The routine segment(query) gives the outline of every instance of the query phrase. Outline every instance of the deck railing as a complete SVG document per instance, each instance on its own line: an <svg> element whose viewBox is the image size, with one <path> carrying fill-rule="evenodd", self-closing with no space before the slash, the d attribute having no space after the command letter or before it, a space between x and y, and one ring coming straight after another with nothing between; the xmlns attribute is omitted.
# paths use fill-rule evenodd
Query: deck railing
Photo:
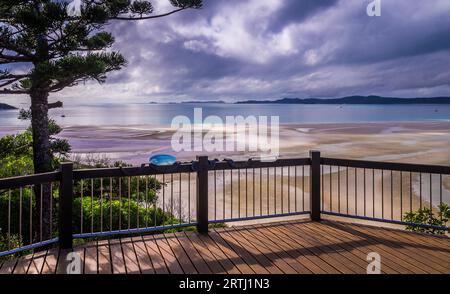
<svg viewBox="0 0 450 294"><path fill-rule="evenodd" d="M177 163L171 166L144 165L140 167L127 167L74 170L72 163L63 163L59 171L44 174L0 179L0 234L7 246L0 256L14 253L58 242L61 248L71 248L74 238L96 237L143 233L168 229L176 230L181 228L196 226L198 231L207 232L209 224L309 214L312 220L319 221L322 215L329 215L431 228L450 231L449 226L406 222L403 213L427 207L436 214L438 205L450 202L450 167L440 166L337 159L321 157L319 152L312 151L309 158L281 159L270 162L252 160L235 162L231 160L217 161L202 155L190 163Z"/></svg>

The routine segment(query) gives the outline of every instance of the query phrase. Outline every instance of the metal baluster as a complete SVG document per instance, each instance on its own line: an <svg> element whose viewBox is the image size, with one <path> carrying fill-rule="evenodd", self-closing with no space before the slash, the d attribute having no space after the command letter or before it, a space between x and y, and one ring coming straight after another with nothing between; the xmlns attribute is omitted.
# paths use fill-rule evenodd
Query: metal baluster
<svg viewBox="0 0 450 294"><path fill-rule="evenodd" d="M82 180L80 180L80 185L81 193L80 198L81 196L80 213L80 233L83 234L83 202L84 190L83 192L84 186L84 181ZM42 193L42 184L41 186L41 195ZM42 204L42 201L41 202Z"/></svg>
<svg viewBox="0 0 450 294"><path fill-rule="evenodd" d="M114 230L113 229L113 221L112 217L113 211L113 202L112 198L113 190L113 182L111 176L110 179L110 184L109 182L110 188L109 195L110 217L110 231Z"/></svg>
<svg viewBox="0 0 450 294"><path fill-rule="evenodd" d="M364 200L363 199L364 207L364 216L366 216L366 170L364 167L363 172L364 179L363 180L364 190L363 194Z"/></svg>
<svg viewBox="0 0 450 294"><path fill-rule="evenodd" d="M214 166L214 219L217 220L217 183L216 183L217 181L216 170Z"/></svg>
<svg viewBox="0 0 450 294"><path fill-rule="evenodd" d="M31 186L29 187L30 191L29 208L29 230L30 244L34 243L33 242L33 219L33 209L32 205L33 197L33 190L34 192L33 186Z"/></svg>
<svg viewBox="0 0 450 294"><path fill-rule="evenodd" d="M430 208L431 212L433 211L432 202L432 175L430 172Z"/></svg>
<svg viewBox="0 0 450 294"><path fill-rule="evenodd" d="M139 187L139 182L140 176L137 176L136 179L136 202L137 206L136 217L136 223L138 230L140 227L140 209L139 198L140 194Z"/></svg>
<svg viewBox="0 0 450 294"><path fill-rule="evenodd" d="M103 232L103 178L100 178L100 232Z"/></svg>
<svg viewBox="0 0 450 294"><path fill-rule="evenodd" d="M54 235L53 234L53 218L52 214L53 204L53 183L50 183L50 209L49 216L50 232L50 236Z"/></svg>
<svg viewBox="0 0 450 294"><path fill-rule="evenodd" d="M372 191L373 189L372 202L373 206L372 208L373 212L372 216L375 217L375 169L372 169Z"/></svg>
<svg viewBox="0 0 450 294"><path fill-rule="evenodd" d="M420 199L419 208L422 209L422 173L419 173L419 185L420 189L419 187L420 191L419 190Z"/></svg>
<svg viewBox="0 0 450 294"><path fill-rule="evenodd" d="M295 212L298 212L297 193L297 170L298 166L295 166L294 173L294 178L295 194L294 193L295 200Z"/></svg>
<svg viewBox="0 0 450 294"><path fill-rule="evenodd" d="M246 217L248 217L248 170L246 167L245 172L245 205Z"/></svg>
<svg viewBox="0 0 450 294"><path fill-rule="evenodd" d="M332 208L332 200L333 202L332 195L332 167L330 164L329 169L330 177L329 175L330 182L329 180L330 184L330 206L329 204L330 211L334 210Z"/></svg>
<svg viewBox="0 0 450 294"><path fill-rule="evenodd" d="M155 227L158 225L157 220L157 185L158 179L157 181L157 176L156 174L153 178L153 181L151 181L152 185L153 192L155 199L151 202L153 202L154 216L154 222L153 226ZM152 177L149 178L152 179Z"/></svg>
<svg viewBox="0 0 450 294"><path fill-rule="evenodd" d="M346 166L346 209L348 215L349 213L349 175L348 166Z"/></svg>
<svg viewBox="0 0 450 294"><path fill-rule="evenodd" d="M284 174L283 176L284 167L281 167L281 184L280 182L281 188L280 186L281 190L281 213L284 213L284 200L283 202L284 194L284 183L283 185Z"/></svg>
<svg viewBox="0 0 450 294"><path fill-rule="evenodd" d="M229 217L233 218L233 169L230 169L230 187L231 191L230 206L230 214L231 216Z"/></svg>
<svg viewBox="0 0 450 294"><path fill-rule="evenodd" d="M412 172L409 173L410 175L409 179L410 177L410 212L412 212Z"/></svg>
<svg viewBox="0 0 450 294"><path fill-rule="evenodd" d="M238 218L240 218L241 214L241 196L240 179L240 169L238 169Z"/></svg>
<svg viewBox="0 0 450 294"><path fill-rule="evenodd" d="M40 219L40 238L39 238L42 243L43 240L43 186L44 185L40 184Z"/></svg>
<svg viewBox="0 0 450 294"><path fill-rule="evenodd" d="M23 193L23 189L24 188L20 187L19 192L19 236L20 238L24 237L22 235L22 203Z"/></svg>
<svg viewBox="0 0 450 294"><path fill-rule="evenodd" d="M290 171L291 167L289 165L287 169L288 171L288 184L287 182L288 186L288 213L292 212L291 211L290 206L290 201L291 203L290 198Z"/></svg>
<svg viewBox="0 0 450 294"><path fill-rule="evenodd" d="M121 177L118 178L119 184L119 188L118 186L119 192L118 191L119 202L119 230L122 230L122 208L122 192Z"/></svg>
<svg viewBox="0 0 450 294"><path fill-rule="evenodd" d="M259 193L260 199L260 216L262 216L263 212L262 203L263 199L262 201L262 168L259 169L260 185Z"/></svg>
<svg viewBox="0 0 450 294"><path fill-rule="evenodd" d="M149 193L148 186L148 175L146 175L145 178L145 209L146 213L145 222L145 227L148 228L148 219L150 215L149 210L149 206L148 197ZM155 213L156 215L156 210Z"/></svg>
<svg viewBox="0 0 450 294"><path fill-rule="evenodd" d="M171 180L171 202L170 200L171 208L171 225L175 224L174 223L173 220L174 222L174 215L173 211L174 207L173 208L174 203L173 196L174 192L173 194L173 174L170 174Z"/></svg>
<svg viewBox="0 0 450 294"><path fill-rule="evenodd" d="M252 176L253 182L252 181L253 186L252 184L253 200L253 216L255 216L255 170L253 167L252 172Z"/></svg>
<svg viewBox="0 0 450 294"><path fill-rule="evenodd" d="M162 194L163 198L162 205L163 215L162 213L163 217L163 224L161 225L165 226L166 225L165 222L165 216L164 218L165 214L165 174L162 174Z"/></svg>
<svg viewBox="0 0 450 294"><path fill-rule="evenodd" d="M266 175L267 179L266 183L267 181L266 189L267 187L267 194L266 198L267 204L267 214L268 216L270 212L269 208L270 204L269 199L269 189L270 191L269 184L269 179L270 181L269 172L269 168L267 168Z"/></svg>
<svg viewBox="0 0 450 294"><path fill-rule="evenodd" d="M381 193L382 191L381 196L381 203L382 215L382 219L384 219L384 170L381 170Z"/></svg>
<svg viewBox="0 0 450 294"><path fill-rule="evenodd" d="M181 179L181 173L179 173L179 194L178 192L179 196L179 223L181 224L183 220L182 219L182 208L181 191L181 187L182 189L181 184L182 180Z"/></svg>
<svg viewBox="0 0 450 294"><path fill-rule="evenodd" d="M340 197L341 192L340 189L340 170L341 170L340 166L336 167L338 168L338 213L342 212L341 211L340 206L341 202Z"/></svg>
<svg viewBox="0 0 450 294"><path fill-rule="evenodd" d="M404 172L400 171L400 218L402 222L403 220L403 173Z"/></svg>
<svg viewBox="0 0 450 294"><path fill-rule="evenodd" d="M390 177L391 182L390 186L391 202L391 220L393 220L393 170L391 170Z"/></svg>
<svg viewBox="0 0 450 294"><path fill-rule="evenodd" d="M358 201L357 185L357 168L355 168L355 215L358 215L358 204L357 199Z"/></svg>
<svg viewBox="0 0 450 294"><path fill-rule="evenodd" d="M443 185L442 180L442 174L440 174L440 204L441 206L443 202L442 201L442 183ZM443 216L441 213L440 218L441 222L443 217Z"/></svg>
<svg viewBox="0 0 450 294"><path fill-rule="evenodd" d="M324 165L321 165L321 187L322 185L321 192L321 208L323 212L324 210L324 196L325 192L324 187Z"/></svg>
<svg viewBox="0 0 450 294"><path fill-rule="evenodd" d="M304 169L304 165L302 165L302 211L305 211L305 182Z"/></svg>
<svg viewBox="0 0 450 294"><path fill-rule="evenodd" d="M277 178L276 180L277 170L275 166L274 169L274 213L277 214L277 203L276 199L277 200L276 186Z"/></svg>
<svg viewBox="0 0 450 294"><path fill-rule="evenodd" d="M131 179L132 178L128 177L128 230L130 230L131 226Z"/></svg>
<svg viewBox="0 0 450 294"><path fill-rule="evenodd" d="M12 248L11 247L11 189L8 189L8 237L8 249Z"/></svg>
<svg viewBox="0 0 450 294"><path fill-rule="evenodd" d="M191 220L191 212L190 208L191 196L191 174L189 171L188 176L188 221L190 224Z"/></svg>
<svg viewBox="0 0 450 294"><path fill-rule="evenodd" d="M222 173L222 183L223 201L223 212L222 219L226 219L226 200L225 202L226 196L226 190L225 185L226 187L225 176L225 170L223 170Z"/></svg>

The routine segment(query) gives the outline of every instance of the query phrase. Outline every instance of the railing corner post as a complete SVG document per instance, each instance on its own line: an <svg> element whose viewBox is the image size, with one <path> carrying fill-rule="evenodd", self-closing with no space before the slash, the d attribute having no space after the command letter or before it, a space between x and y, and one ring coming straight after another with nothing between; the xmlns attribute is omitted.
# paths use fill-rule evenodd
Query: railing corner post
<svg viewBox="0 0 450 294"><path fill-rule="evenodd" d="M198 165L197 178L197 200L196 198L197 206L197 229L199 233L208 233L208 172L209 162L207 156L197 156Z"/></svg>
<svg viewBox="0 0 450 294"><path fill-rule="evenodd" d="M320 151L311 150L310 153L311 164L310 173L310 193L311 209L311 213L310 211L312 221L321 221L321 201L320 197L321 193L321 178L320 169L321 165L320 160Z"/></svg>
<svg viewBox="0 0 450 294"><path fill-rule="evenodd" d="M59 202L59 216L58 220L59 238L59 245L61 249L68 249L72 248L73 244L72 226L73 192L73 162L65 162L61 164L60 168L61 174L60 189Z"/></svg>

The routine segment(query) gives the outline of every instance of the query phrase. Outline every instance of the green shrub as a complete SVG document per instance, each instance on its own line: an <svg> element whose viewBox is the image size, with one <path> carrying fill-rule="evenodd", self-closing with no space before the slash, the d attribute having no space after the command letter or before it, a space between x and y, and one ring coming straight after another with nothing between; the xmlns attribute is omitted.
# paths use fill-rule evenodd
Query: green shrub
<svg viewBox="0 0 450 294"><path fill-rule="evenodd" d="M450 209L448 204L443 203L438 206L439 210L437 214L433 213L430 208L423 208L416 211L406 213L404 219L407 222L430 225L439 226L445 226L449 222L450 218ZM434 228L428 228L409 225L405 228L411 231L442 235L446 231Z"/></svg>
<svg viewBox="0 0 450 294"><path fill-rule="evenodd" d="M91 232L92 228L94 232L114 230L133 228L141 227L167 224L180 222L177 218L159 208L150 207L146 208L144 203L139 203L133 199L124 198L110 201L106 198L101 201L96 198L92 199L89 197L82 200L79 198L75 199L73 208L74 232L81 233L81 219L83 219L83 232ZM81 208L84 214L81 218Z"/></svg>

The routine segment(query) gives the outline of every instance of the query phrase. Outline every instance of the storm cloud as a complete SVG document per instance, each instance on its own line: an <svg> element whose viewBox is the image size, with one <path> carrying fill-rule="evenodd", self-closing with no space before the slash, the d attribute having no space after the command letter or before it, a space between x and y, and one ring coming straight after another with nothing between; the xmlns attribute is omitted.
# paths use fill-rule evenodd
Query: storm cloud
<svg viewBox="0 0 450 294"><path fill-rule="evenodd" d="M364 95L371 94L404 97L421 97L450 95L450 0L381 0L382 14L378 17L369 17L365 12L370 0L222 0L205 0L203 9L182 12L168 17L149 21L127 22L115 22L107 27L116 37L114 48L122 53L128 61L128 66L119 72L110 74L107 83L101 86L91 83L60 92L57 97L99 98L104 100L157 101L213 100L233 101L251 99L274 99L284 97L336 97L355 94ZM171 9L166 0L155 2L157 13Z"/></svg>

